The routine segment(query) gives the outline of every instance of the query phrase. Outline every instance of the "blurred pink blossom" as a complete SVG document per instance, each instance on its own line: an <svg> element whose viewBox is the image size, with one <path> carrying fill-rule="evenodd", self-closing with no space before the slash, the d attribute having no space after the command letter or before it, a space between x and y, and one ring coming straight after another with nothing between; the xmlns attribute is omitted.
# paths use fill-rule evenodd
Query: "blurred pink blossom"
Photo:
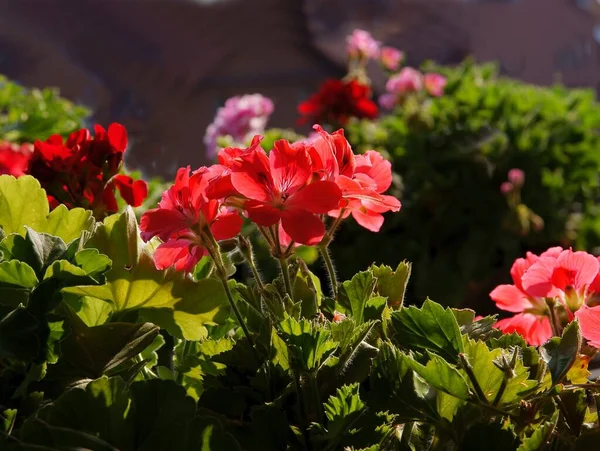
<svg viewBox="0 0 600 451"><path fill-rule="evenodd" d="M500 189L503 194L507 194L511 192L512 191L514 187L513 184L507 181L508 182L503 182L500 187Z"/></svg>
<svg viewBox="0 0 600 451"><path fill-rule="evenodd" d="M514 168L508 171L508 181L512 183L514 186L518 187L522 187L524 183L525 179L525 174L523 170L516 168Z"/></svg>
<svg viewBox="0 0 600 451"><path fill-rule="evenodd" d="M417 92L423 89L423 76L419 71L410 67L404 67L398 74L394 75L388 79L386 86L387 91L398 94L403 94L411 92Z"/></svg>
<svg viewBox="0 0 600 451"><path fill-rule="evenodd" d="M388 93L381 95L379 98L379 103L381 107L388 110L392 110L395 106L398 100L398 95L393 93Z"/></svg>
<svg viewBox="0 0 600 451"><path fill-rule="evenodd" d="M424 76L424 80L425 88L430 95L437 97L442 96L444 92L445 87L447 83L446 77L436 73L429 73Z"/></svg>
<svg viewBox="0 0 600 451"><path fill-rule="evenodd" d="M375 40L369 32L360 29L356 29L346 38L347 46L347 51L350 57L363 57L369 59L375 59L379 57L380 47L380 42Z"/></svg>
<svg viewBox="0 0 600 451"><path fill-rule="evenodd" d="M401 63L404 58L404 53L396 48L390 47L382 47L380 54L380 59L382 64L387 70L391 71L395 71L399 69Z"/></svg>
<svg viewBox="0 0 600 451"><path fill-rule="evenodd" d="M273 102L268 98L260 94L248 94L250 95L237 96L227 99L224 106L219 108L212 123L207 128L204 138L204 143L206 147L206 153L211 158L215 158L217 151L217 138L224 136L230 135L236 144L243 145L251 138L255 135L263 133L270 116L273 112L274 108Z"/></svg>

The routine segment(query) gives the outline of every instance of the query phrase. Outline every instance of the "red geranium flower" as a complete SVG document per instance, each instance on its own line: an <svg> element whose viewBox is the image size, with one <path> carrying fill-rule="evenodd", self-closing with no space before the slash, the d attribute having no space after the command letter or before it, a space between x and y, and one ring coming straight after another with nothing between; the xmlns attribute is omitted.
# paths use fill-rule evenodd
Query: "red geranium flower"
<svg viewBox="0 0 600 451"><path fill-rule="evenodd" d="M250 219L261 226L268 227L276 224L280 221L285 232L295 241L302 244L312 245L320 242L325 232L324 224L316 215L326 213L337 206L341 197L340 188L332 181L312 181L311 160L305 144L291 145L288 141L280 140L275 142L274 147L269 156L258 146L242 154L232 165L231 182L236 191L247 199L244 207Z"/></svg>
<svg viewBox="0 0 600 451"><path fill-rule="evenodd" d="M123 155L127 146L127 132L122 125L114 123L109 126L108 131L99 125L95 125L95 137L92 138L88 130L83 129L71 134L65 143L60 135L53 135L44 142L36 141L34 145L34 151L29 163L27 173L37 178L47 193L51 209L62 203L70 208L81 207L93 210L96 217L100 218L118 211L115 195L115 187L120 193L122 198L130 205L138 207L147 196L147 184L141 180L134 180L127 175L119 174L123 164Z"/></svg>
<svg viewBox="0 0 600 451"><path fill-rule="evenodd" d="M314 123L326 123L336 125L344 125L351 117L373 119L378 116L378 106L370 99L371 91L369 87L355 80L346 81L331 79L324 82L316 93L298 106L298 112L303 117L299 119L299 124Z"/></svg>
<svg viewBox="0 0 600 451"><path fill-rule="evenodd" d="M25 174L32 152L32 148L31 144L22 144L20 145L7 142L0 142L0 175L8 174L17 177Z"/></svg>
<svg viewBox="0 0 600 451"><path fill-rule="evenodd" d="M157 236L164 242L154 252L155 265L159 270L173 266L178 270L191 271L201 258L208 253L206 249L208 237L205 232L207 227L217 241L232 238L240 232L243 222L238 213L230 211L217 200L206 198L206 188L210 179L209 168L201 168L190 175L190 167L179 169L175 182L163 195L158 207L147 211L141 217L140 224L142 240L147 241Z"/></svg>

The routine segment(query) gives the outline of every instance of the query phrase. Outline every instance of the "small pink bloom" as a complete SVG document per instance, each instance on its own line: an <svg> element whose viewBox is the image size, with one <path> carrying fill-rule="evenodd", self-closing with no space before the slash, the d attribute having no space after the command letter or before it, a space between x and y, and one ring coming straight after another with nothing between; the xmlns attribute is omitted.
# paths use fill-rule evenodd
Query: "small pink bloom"
<svg viewBox="0 0 600 451"><path fill-rule="evenodd" d="M516 168L512 168L508 173L508 181L512 183L514 186L519 187L523 186L525 179L525 174L523 170Z"/></svg>
<svg viewBox="0 0 600 451"><path fill-rule="evenodd" d="M347 51L350 57L363 57L369 59L376 59L379 55L380 42L375 40L369 32L360 29L356 29L346 38L347 46Z"/></svg>
<svg viewBox="0 0 600 451"><path fill-rule="evenodd" d="M332 318L333 322L338 323L346 319L346 315L340 312L336 311L335 311Z"/></svg>
<svg viewBox="0 0 600 451"><path fill-rule="evenodd" d="M424 85L423 75L416 69L410 67L406 67L397 74L389 78L386 84L386 90L389 92L399 94L404 94L412 92L417 92L422 90Z"/></svg>
<svg viewBox="0 0 600 451"><path fill-rule="evenodd" d="M587 339L590 345L600 349L600 306L590 308L584 305L575 313L575 315L580 324L582 336Z"/></svg>
<svg viewBox="0 0 600 451"><path fill-rule="evenodd" d="M507 181L508 182L503 182L500 187L500 191L505 195L513 191L514 187L513 184Z"/></svg>
<svg viewBox="0 0 600 451"><path fill-rule="evenodd" d="M499 329L504 333L511 333L515 332L523 336L529 345L540 346L550 339L553 335L549 318L545 316L540 316L528 313L521 313L509 318L500 320L496 323L495 327Z"/></svg>
<svg viewBox="0 0 600 451"><path fill-rule="evenodd" d="M443 95L445 87L447 83L446 77L436 73L428 73L430 74L425 74L424 79L425 88L429 94L435 97L439 97Z"/></svg>
<svg viewBox="0 0 600 451"><path fill-rule="evenodd" d="M396 105L398 101L398 95L393 93L388 93L381 95L379 98L379 103L382 108L389 110L393 110Z"/></svg>
<svg viewBox="0 0 600 451"><path fill-rule="evenodd" d="M404 58L404 53L396 48L390 47L382 47L380 54L380 59L382 64L387 70L391 71L395 71L399 69L401 63Z"/></svg>

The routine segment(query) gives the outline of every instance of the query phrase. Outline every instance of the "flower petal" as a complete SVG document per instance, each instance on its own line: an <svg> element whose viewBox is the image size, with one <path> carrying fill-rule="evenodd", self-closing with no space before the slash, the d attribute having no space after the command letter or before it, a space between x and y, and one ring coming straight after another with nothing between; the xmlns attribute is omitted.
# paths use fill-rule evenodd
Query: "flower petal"
<svg viewBox="0 0 600 451"><path fill-rule="evenodd" d="M539 316L527 313L522 313L499 321L494 325L504 333L511 333L515 332L523 336L528 343L533 346L540 346L550 339L553 335L549 319L544 316Z"/></svg>
<svg viewBox="0 0 600 451"><path fill-rule="evenodd" d="M305 186L285 201L285 209L301 209L311 213L324 214L333 209L337 208L342 196L342 192L336 183L329 181L318 181Z"/></svg>
<svg viewBox="0 0 600 451"><path fill-rule="evenodd" d="M281 211L273 207L269 204L251 200L246 202L244 207L250 219L258 225L267 227L275 224L281 219Z"/></svg>
<svg viewBox="0 0 600 451"><path fill-rule="evenodd" d="M292 146L287 140L279 140L274 143L274 147L269 154L271 173L275 189L283 193L293 194L304 185L306 184L312 173L309 155L305 146L301 145Z"/></svg>
<svg viewBox="0 0 600 451"><path fill-rule="evenodd" d="M212 233L216 240L223 240L231 238L239 234L243 224L243 220L238 213L226 213L218 216L214 221L210 227Z"/></svg>
<svg viewBox="0 0 600 451"><path fill-rule="evenodd" d="M588 340L589 344L597 348L600 348L600 306L593 307L591 308L584 305L575 313L575 316L578 320L580 324L582 336Z"/></svg>
<svg viewBox="0 0 600 451"><path fill-rule="evenodd" d="M514 285L498 285L490 294L490 296L498 308L510 312L522 312L527 309L533 307L526 294Z"/></svg>
<svg viewBox="0 0 600 451"><path fill-rule="evenodd" d="M121 174L115 176L113 179L115 185L122 197L128 205L135 207L139 207L148 195L148 187L145 181L141 180L135 180L129 176Z"/></svg>
<svg viewBox="0 0 600 451"><path fill-rule="evenodd" d="M385 218L379 213L368 210L363 211L356 209L351 212L353 217L359 225L373 232L378 232L383 224Z"/></svg>
<svg viewBox="0 0 600 451"><path fill-rule="evenodd" d="M285 210L282 214L282 227L292 240L298 243L308 245L316 245L321 241L325 233L325 228L323 222L316 216L306 211L298 209L299 210Z"/></svg>
<svg viewBox="0 0 600 451"><path fill-rule="evenodd" d="M205 249L188 240L182 239L170 240L160 245L155 251L153 256L156 268L162 270L172 267L179 271L183 271L190 272L202 257L207 253Z"/></svg>

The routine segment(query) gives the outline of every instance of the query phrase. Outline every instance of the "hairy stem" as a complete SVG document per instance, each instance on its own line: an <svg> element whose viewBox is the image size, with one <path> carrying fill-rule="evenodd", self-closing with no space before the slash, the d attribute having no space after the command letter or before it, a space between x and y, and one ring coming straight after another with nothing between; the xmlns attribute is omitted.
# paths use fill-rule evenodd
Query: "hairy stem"
<svg viewBox="0 0 600 451"><path fill-rule="evenodd" d="M288 262L286 257L279 257L278 261L279 260L281 271L283 278L286 291L292 300L293 301L294 299L291 281Z"/></svg>
<svg viewBox="0 0 600 451"><path fill-rule="evenodd" d="M561 335L561 330L560 324L558 318L556 314L555 304L554 300L546 299L546 304L547 302L550 317L551 327L554 335L560 337Z"/></svg>
<svg viewBox="0 0 600 451"><path fill-rule="evenodd" d="M327 246L319 246L319 250L324 261L326 266L330 281L333 295L334 298L337 298L337 292L338 284L334 265L328 250Z"/></svg>
<svg viewBox="0 0 600 451"><path fill-rule="evenodd" d="M459 352L459 357L461 361L462 366L470 380L474 389L479 400L487 404L488 402L486 397L474 374L473 369L465 354Z"/></svg>

